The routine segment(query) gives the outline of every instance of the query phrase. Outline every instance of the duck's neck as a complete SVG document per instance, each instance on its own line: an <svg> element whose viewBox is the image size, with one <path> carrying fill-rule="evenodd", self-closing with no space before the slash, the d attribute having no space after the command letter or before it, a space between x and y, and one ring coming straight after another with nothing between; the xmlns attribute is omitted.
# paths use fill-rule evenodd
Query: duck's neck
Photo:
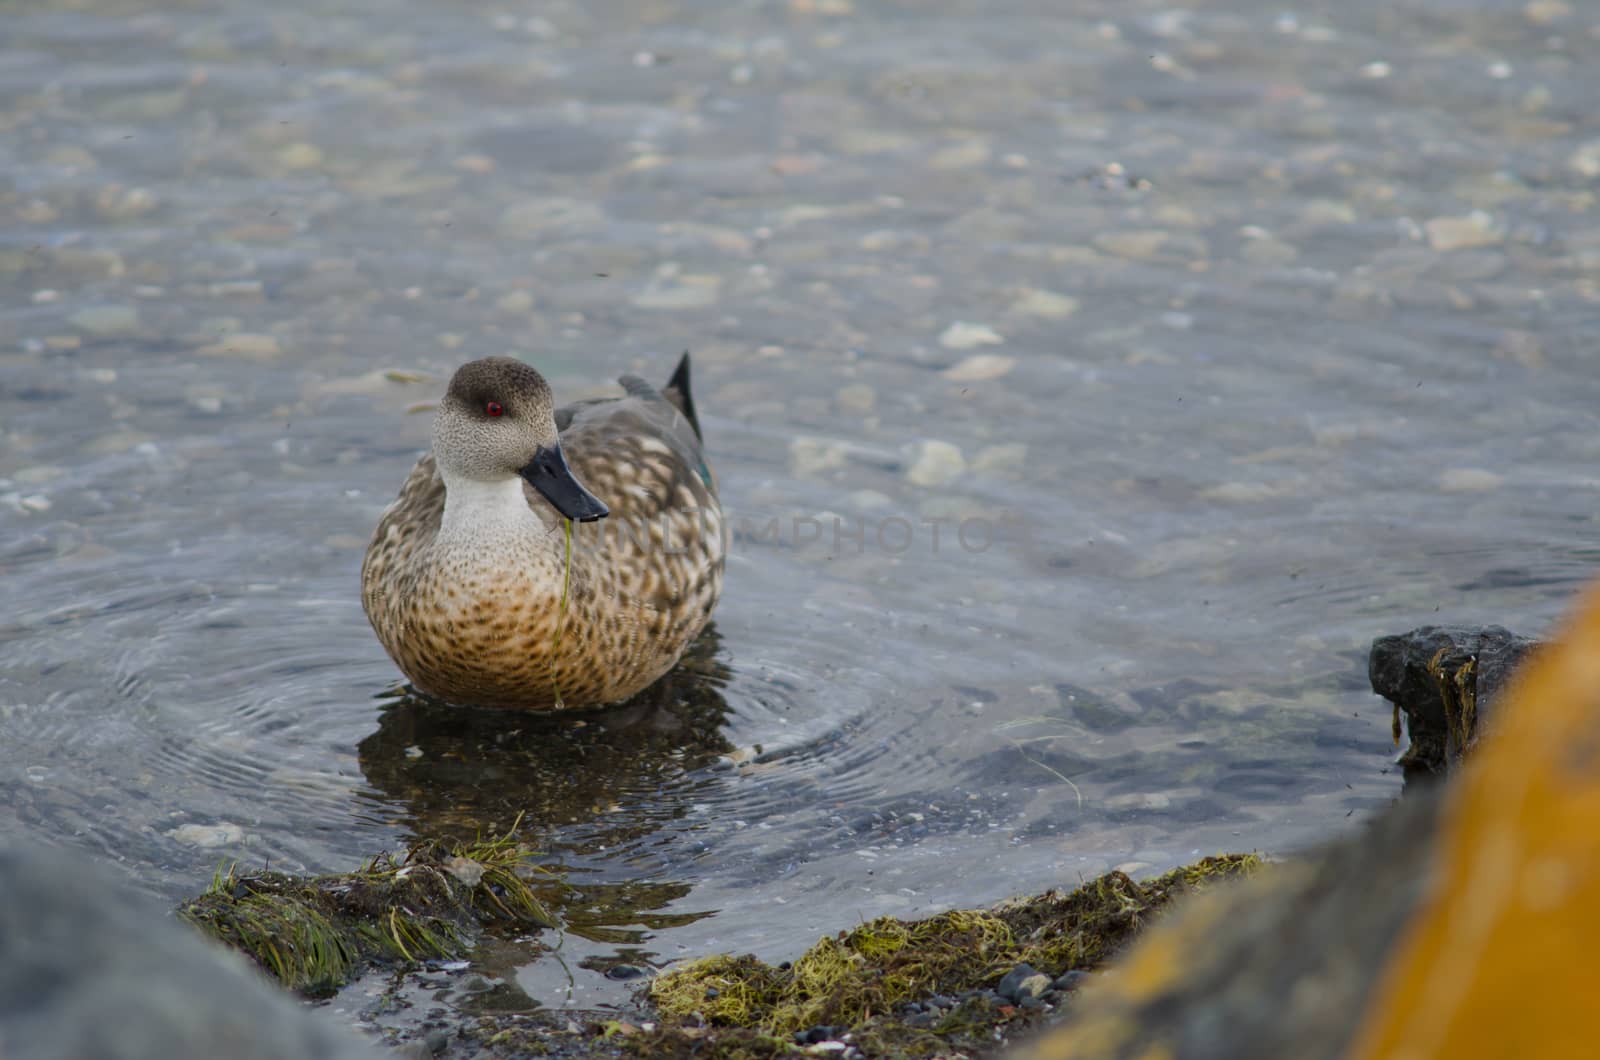
<svg viewBox="0 0 1600 1060"><path fill-rule="evenodd" d="M522 480L515 476L489 481L467 478L445 473L446 500L439 534L440 543L458 541L476 548L493 547L496 543L542 537L543 525L528 503L524 493Z"/></svg>

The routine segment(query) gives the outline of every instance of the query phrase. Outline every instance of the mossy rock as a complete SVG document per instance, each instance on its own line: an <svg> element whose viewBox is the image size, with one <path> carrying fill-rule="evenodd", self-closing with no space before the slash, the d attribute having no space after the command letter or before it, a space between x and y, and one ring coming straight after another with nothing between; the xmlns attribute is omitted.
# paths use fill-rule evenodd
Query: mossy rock
<svg viewBox="0 0 1600 1060"><path fill-rule="evenodd" d="M1015 1011L999 1011L982 997L970 997L919 1027L896 1017L908 1002L992 988L1017 965L1026 964L1053 978L1072 970L1094 968L1114 953L1177 896L1216 880L1249 874L1264 862L1254 854L1214 857L1141 883L1117 871L1075 888L1007 902L988 910L955 910L912 922L886 916L820 941L791 964L776 968L752 956L715 955L686 964L655 979L647 995L663 1017L659 1028L630 1042L642 1056L691 1051L700 1056L760 1058L795 1050L794 1034L816 1026L840 1027L866 1055L922 1056L948 1052L953 1045L981 1043Z"/></svg>
<svg viewBox="0 0 1600 1060"><path fill-rule="evenodd" d="M235 866L218 872L206 894L182 904L177 914L206 934L247 955L287 987L310 996L330 995L372 962L407 962L458 956L470 950L486 926L499 925L519 933L556 925L525 879L529 851L507 838L452 848L424 842L398 858L381 854L357 872L305 878L277 872L240 873Z"/></svg>

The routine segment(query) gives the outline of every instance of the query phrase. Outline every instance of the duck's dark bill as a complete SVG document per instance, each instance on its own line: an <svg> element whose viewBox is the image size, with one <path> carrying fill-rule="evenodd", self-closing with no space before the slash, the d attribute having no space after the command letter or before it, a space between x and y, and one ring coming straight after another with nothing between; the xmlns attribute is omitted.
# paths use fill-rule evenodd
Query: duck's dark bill
<svg viewBox="0 0 1600 1060"><path fill-rule="evenodd" d="M520 474L565 518L581 522L595 521L608 515L609 510L606 505L581 485L572 473L560 447L540 448L531 462L520 470Z"/></svg>

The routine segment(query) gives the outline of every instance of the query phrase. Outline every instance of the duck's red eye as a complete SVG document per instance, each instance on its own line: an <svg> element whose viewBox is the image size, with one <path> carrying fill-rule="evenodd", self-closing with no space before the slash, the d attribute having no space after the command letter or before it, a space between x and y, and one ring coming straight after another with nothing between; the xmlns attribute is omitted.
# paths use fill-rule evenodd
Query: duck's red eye
<svg viewBox="0 0 1600 1060"><path fill-rule="evenodd" d="M500 417L503 413L503 409L500 403L493 401L488 401L485 405L484 410L487 415L491 417Z"/></svg>

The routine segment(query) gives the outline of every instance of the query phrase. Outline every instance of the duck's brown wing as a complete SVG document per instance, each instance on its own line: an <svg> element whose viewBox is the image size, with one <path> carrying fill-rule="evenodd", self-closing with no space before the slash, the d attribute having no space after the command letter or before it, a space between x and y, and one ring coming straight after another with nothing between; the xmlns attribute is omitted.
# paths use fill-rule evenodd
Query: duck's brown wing
<svg viewBox="0 0 1600 1060"><path fill-rule="evenodd" d="M723 521L714 477L705 461L700 437L685 413L653 386L635 377L622 377L626 397L563 409L562 447L578 480L611 508L609 517L580 527L584 542L603 548L605 590L627 599L664 628L684 621L698 630L719 594L724 557Z"/></svg>
<svg viewBox="0 0 1600 1060"><path fill-rule="evenodd" d="M559 409L556 417L563 450L579 481L612 509L610 518L655 519L668 512L697 512L718 507L717 489L695 423L660 391L640 378L626 375L619 380L627 395L621 398L581 403Z"/></svg>
<svg viewBox="0 0 1600 1060"><path fill-rule="evenodd" d="M445 487L430 452L421 457L404 483L395 501L385 510L378 523L362 567L363 601L369 615L373 614L376 587L390 584L384 573L390 570L413 570L419 567L410 562L415 551L434 541L441 523L445 500Z"/></svg>

